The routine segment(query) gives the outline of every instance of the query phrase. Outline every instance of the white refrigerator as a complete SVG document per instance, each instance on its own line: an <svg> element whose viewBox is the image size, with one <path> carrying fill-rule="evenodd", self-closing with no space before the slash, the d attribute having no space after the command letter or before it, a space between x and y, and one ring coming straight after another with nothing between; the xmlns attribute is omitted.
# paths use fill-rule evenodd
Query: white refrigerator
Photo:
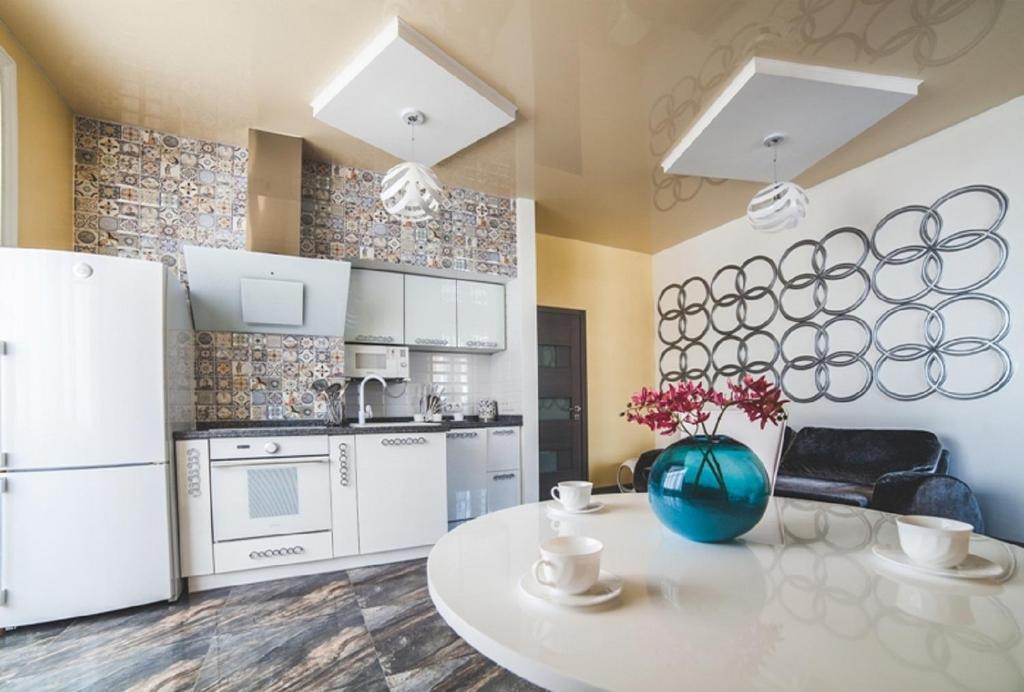
<svg viewBox="0 0 1024 692"><path fill-rule="evenodd" d="M8 628L177 598L178 584L170 436L173 428L190 426L192 413L191 325L184 288L157 262L67 252L0 248L0 627Z"/></svg>

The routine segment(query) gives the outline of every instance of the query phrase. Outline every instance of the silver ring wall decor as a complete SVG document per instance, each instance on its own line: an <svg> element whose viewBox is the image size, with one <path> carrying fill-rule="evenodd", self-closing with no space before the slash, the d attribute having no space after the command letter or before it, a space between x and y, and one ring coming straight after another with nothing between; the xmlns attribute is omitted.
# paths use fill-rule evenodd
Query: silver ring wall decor
<svg viewBox="0 0 1024 692"><path fill-rule="evenodd" d="M761 254L720 268L709 279L694 276L665 287L658 296L661 386L690 379L720 386L725 379L765 375L779 383L788 398L796 402L857 400L875 386L882 394L901 401L919 400L936 393L954 399L978 399L1000 390L1010 379L1014 368L1008 351L1000 344L1010 330L1010 309L1003 300L981 291L1007 266L1009 243L999 232L1008 211L1008 198L1002 190L981 184L956 188L929 205L909 204L885 215L869 235L856 227L839 227L818 240L802 239L785 250L777 262ZM958 230L945 229L942 209L949 201L968 195L990 198L996 205L995 218ZM949 384L949 377L960 359L990 352L998 364L986 381L967 391ZM995 315L995 324L986 334L950 335L948 309L958 305L987 309ZM946 261L955 253L985 245L991 248L996 259L990 265L977 267L970 281L950 285ZM897 363L920 364L922 386L914 391L901 391L885 378ZM918 337L896 344L882 334L884 328L914 315L922 320ZM917 238L905 245L892 246L893 224L908 218L917 220ZM846 261L830 261L830 249L840 242L855 243L858 251ZM908 273L915 286L903 296L885 287L895 274L906 282ZM838 305L829 289L842 280L856 285ZM792 379L805 372L813 392L797 391ZM834 374L842 370L857 384L837 389ZM842 344L836 332L855 333L854 344ZM802 309L794 305L792 297L801 294L809 298ZM810 251L810 261L799 267L798 253ZM801 352L797 344L801 338L811 345ZM877 299L874 312L867 299Z"/></svg>

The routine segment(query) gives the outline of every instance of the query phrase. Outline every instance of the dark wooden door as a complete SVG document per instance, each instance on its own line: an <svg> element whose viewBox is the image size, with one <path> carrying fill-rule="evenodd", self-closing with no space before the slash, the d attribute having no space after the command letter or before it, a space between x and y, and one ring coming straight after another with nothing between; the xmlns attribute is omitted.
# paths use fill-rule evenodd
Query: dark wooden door
<svg viewBox="0 0 1024 692"><path fill-rule="evenodd" d="M586 328L585 311L545 307L538 307L539 460L540 464L540 500L549 499L551 487L564 480L588 479L586 395Z"/></svg>

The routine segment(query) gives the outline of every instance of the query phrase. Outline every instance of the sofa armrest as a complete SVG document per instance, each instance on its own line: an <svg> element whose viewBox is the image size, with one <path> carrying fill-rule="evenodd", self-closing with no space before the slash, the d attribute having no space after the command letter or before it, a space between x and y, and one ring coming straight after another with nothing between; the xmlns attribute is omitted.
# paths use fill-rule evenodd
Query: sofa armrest
<svg viewBox="0 0 1024 692"><path fill-rule="evenodd" d="M930 467L920 467L919 469L895 471L884 474L877 479L874 484L875 491L881 486L892 483L899 483L909 479L926 476L936 475Z"/></svg>

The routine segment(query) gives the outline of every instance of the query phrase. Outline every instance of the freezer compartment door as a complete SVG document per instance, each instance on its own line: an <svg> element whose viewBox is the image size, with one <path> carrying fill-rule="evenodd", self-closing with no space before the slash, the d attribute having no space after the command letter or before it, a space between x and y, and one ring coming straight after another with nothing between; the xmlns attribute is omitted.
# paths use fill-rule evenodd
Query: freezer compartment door
<svg viewBox="0 0 1024 692"><path fill-rule="evenodd" d="M159 263L65 252L0 248L0 341L4 341L0 357L0 447L9 469L80 467L166 461L164 386L164 269Z"/></svg>
<svg viewBox="0 0 1024 692"><path fill-rule="evenodd" d="M0 588L6 589L6 602L0 606L0 627L19 626L108 611L172 598L175 591L170 538L167 465L99 469L14 473L6 474L6 490L0 493Z"/></svg>

